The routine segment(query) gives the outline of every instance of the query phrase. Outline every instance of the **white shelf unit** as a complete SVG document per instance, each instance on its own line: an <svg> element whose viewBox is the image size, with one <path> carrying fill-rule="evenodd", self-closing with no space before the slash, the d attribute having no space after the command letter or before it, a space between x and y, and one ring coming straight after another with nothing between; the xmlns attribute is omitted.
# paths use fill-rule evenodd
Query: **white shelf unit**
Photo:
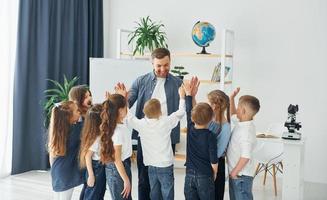
<svg viewBox="0 0 327 200"><path fill-rule="evenodd" d="M226 29L223 29L221 36L221 49L220 53L206 54L201 54L186 52L171 52L172 61L178 58L185 58L198 60L199 59L214 59L217 63L221 62L220 81L218 82L213 81L210 79L200 79L200 84L208 90L219 89L225 91L227 84L230 89L232 89L233 79L233 71L234 67L233 65L234 35L234 31ZM150 52L143 55L133 55L133 45L129 45L127 50L122 48L124 47L122 45L124 38L127 45L126 39L123 35L127 35L133 31L123 29L117 29L117 59L136 59L134 60L143 59L150 60L151 58ZM175 167L183 167L184 163L186 159L186 133L185 128L181 128L181 139L180 143L176 147L177 151L175 157ZM228 73L226 78L225 76L225 68L226 66L230 67L230 71ZM210 75L212 75L212 70Z"/></svg>
<svg viewBox="0 0 327 200"><path fill-rule="evenodd" d="M200 80L201 84L219 84L220 85L219 89L223 91L225 90L225 85L232 85L233 75L233 68L234 70L233 61L234 34L234 31L227 29L223 29L221 36L221 54L201 54L186 52L171 52L171 58L178 58L183 57L185 58L204 59L208 58L213 59L217 58L217 62L221 62L221 69L220 74L221 80L218 82L212 81L208 79ZM133 44L129 45L127 44L128 38L128 34L132 32L131 30L123 29L117 29L117 49L116 56L118 60L123 58L128 59L150 59L150 53L146 53L143 55L133 55ZM225 75L225 67L227 66L231 68L227 75L227 80ZM128 46L128 49L123 49L123 42L125 42L125 48Z"/></svg>

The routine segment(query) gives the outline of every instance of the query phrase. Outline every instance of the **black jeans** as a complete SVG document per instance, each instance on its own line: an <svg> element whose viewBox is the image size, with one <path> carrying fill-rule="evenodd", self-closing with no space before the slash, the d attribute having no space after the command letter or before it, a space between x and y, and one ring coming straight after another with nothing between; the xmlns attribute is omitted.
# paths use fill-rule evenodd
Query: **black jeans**
<svg viewBox="0 0 327 200"><path fill-rule="evenodd" d="M137 158L138 176L138 199L141 200L150 200L150 186L148 174L148 167L144 165L143 158L142 146L141 145L140 137L138 137L137 154Z"/></svg>
<svg viewBox="0 0 327 200"><path fill-rule="evenodd" d="M225 157L223 156L224 157L220 157L218 161L218 167L219 165L217 176L215 182L215 199L218 200L222 200L224 199L225 185Z"/></svg>

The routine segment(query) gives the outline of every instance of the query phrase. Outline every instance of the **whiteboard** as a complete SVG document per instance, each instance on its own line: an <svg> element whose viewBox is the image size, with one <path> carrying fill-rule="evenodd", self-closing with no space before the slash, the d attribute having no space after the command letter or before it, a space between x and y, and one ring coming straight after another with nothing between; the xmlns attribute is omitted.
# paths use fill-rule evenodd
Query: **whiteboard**
<svg viewBox="0 0 327 200"><path fill-rule="evenodd" d="M132 83L141 75L151 72L153 69L151 62L148 60L140 60L122 59L100 58L90 58L90 73L89 77L90 85L90 90L92 93L93 103L102 103L105 98L105 91L113 92L115 85L119 82L124 82L128 90Z"/></svg>

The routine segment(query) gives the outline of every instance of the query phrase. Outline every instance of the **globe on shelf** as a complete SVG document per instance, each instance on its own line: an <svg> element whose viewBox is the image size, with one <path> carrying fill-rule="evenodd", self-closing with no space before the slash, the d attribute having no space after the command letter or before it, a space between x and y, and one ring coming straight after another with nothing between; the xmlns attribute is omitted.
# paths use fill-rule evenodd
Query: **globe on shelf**
<svg viewBox="0 0 327 200"><path fill-rule="evenodd" d="M192 39L197 46L202 47L202 51L198 54L210 54L208 53L207 53L205 47L208 47L211 42L215 39L216 32L214 26L207 22L202 22L198 21L193 27L192 32Z"/></svg>

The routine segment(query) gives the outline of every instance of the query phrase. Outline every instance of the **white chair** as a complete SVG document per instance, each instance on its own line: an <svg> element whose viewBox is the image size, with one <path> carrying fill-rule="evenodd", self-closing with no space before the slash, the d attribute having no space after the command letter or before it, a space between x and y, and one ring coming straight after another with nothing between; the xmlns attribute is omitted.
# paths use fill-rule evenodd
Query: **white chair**
<svg viewBox="0 0 327 200"><path fill-rule="evenodd" d="M254 154L254 159L258 162L254 176L261 172L264 172L264 176L263 185L265 185L266 181L267 172L271 174L273 178L275 196L277 196L277 190L276 175L278 172L282 173L283 171L283 162L282 164L283 156L283 144L275 142L269 142L269 140L275 140L272 138L270 139L266 139L262 140L258 139L258 145ZM268 128L266 134L272 135L280 138L282 135L283 131L285 131L285 126L284 128L283 123L271 123Z"/></svg>

